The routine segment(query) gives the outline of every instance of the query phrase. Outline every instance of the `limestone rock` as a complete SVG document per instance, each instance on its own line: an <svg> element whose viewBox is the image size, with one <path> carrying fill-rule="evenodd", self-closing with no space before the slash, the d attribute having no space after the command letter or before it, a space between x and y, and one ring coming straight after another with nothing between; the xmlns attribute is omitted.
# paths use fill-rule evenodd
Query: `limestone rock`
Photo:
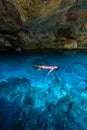
<svg viewBox="0 0 87 130"><path fill-rule="evenodd" d="M68 49L72 49L75 48L73 49L77 48L77 44L76 40L67 40L64 45L64 48Z"/></svg>
<svg viewBox="0 0 87 130"><path fill-rule="evenodd" d="M22 47L35 48L61 48L69 48L67 49L74 48L83 48L87 47L86 43L87 41L87 19L86 21L87 15L87 2L84 0L67 0L65 3L65 0L56 0L46 1L45 0L46 4L44 4L44 1L38 0L34 0L33 2L30 0L1 0L0 3L0 38L2 38L14 47L15 46L17 45ZM63 38L68 40L64 40L62 41L59 39L63 39Z"/></svg>

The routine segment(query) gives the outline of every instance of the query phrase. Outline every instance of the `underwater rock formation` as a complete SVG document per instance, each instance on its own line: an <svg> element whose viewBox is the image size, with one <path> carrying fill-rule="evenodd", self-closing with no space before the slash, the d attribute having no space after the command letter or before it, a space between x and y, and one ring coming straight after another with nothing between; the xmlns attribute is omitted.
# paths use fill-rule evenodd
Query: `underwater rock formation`
<svg viewBox="0 0 87 130"><path fill-rule="evenodd" d="M84 0L54 0L43 1L39 0L1 0L0 3L0 46L10 47L14 47L18 46L25 49L31 49L50 48L66 48L70 49L75 48L87 48L87 2Z"/></svg>
<svg viewBox="0 0 87 130"><path fill-rule="evenodd" d="M79 98L77 95L76 98L73 94L69 94L72 93L66 89L64 89L65 83L56 79L53 81L52 82L48 89L47 88L44 92L41 88L36 87L32 87L28 79L24 78L21 79L17 78L11 78L13 79L8 79L8 81L6 82L0 82L0 128L3 130L8 129L8 128L12 130L26 130L24 129L33 130L51 130L59 130L57 129L64 130L80 130L86 130L87 128L87 104L84 98L85 97ZM84 104L85 101L85 106ZM9 114L8 112L9 110Z"/></svg>

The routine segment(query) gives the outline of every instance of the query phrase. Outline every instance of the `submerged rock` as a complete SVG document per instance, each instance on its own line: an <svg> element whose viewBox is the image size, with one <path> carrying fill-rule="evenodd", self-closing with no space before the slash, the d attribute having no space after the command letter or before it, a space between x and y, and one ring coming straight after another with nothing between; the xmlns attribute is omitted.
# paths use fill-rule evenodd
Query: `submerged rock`
<svg viewBox="0 0 87 130"><path fill-rule="evenodd" d="M56 78L53 80L51 82L47 89L43 90L43 88L33 87L32 87L30 82L28 79L24 78L21 79L17 78L11 78L13 79L8 79L7 82L1 82L0 85L0 116L1 114L0 119L1 124L0 125L1 129L15 129L19 130L30 129L40 130L38 129L44 130L42 129L48 130L50 129L55 130L60 129L67 130L71 130L69 129L75 130L73 129L79 130L80 127L81 129L82 130L86 130L87 126L86 125L86 116L87 112L86 107L87 104L83 104L85 103L85 98L79 98L78 95L73 95L70 90L66 90L65 87L67 84L61 80L59 80ZM8 112L9 110L9 114Z"/></svg>

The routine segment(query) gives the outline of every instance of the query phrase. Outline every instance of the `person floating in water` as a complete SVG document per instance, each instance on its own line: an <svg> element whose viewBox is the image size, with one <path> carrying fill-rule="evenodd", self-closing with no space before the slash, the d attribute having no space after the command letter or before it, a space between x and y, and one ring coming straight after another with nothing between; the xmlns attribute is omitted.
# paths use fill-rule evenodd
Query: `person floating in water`
<svg viewBox="0 0 87 130"><path fill-rule="evenodd" d="M48 75L54 70L58 70L60 68L56 66L51 66L39 65L35 65L35 68L36 66L39 70L42 69L49 69Z"/></svg>

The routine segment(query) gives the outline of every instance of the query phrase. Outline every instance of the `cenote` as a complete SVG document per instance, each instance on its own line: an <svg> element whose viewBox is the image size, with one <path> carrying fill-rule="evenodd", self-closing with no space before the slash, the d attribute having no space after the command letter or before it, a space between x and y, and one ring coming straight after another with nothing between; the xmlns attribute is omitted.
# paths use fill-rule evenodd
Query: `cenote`
<svg viewBox="0 0 87 130"><path fill-rule="evenodd" d="M23 54L0 54L0 129L3 130L87 130L87 51L63 51L61 52L57 51L41 51L39 52ZM56 65L60 68L57 70L52 71L49 75L47 75L48 71L47 69L38 70L35 66L36 65L43 65L52 66Z"/></svg>

